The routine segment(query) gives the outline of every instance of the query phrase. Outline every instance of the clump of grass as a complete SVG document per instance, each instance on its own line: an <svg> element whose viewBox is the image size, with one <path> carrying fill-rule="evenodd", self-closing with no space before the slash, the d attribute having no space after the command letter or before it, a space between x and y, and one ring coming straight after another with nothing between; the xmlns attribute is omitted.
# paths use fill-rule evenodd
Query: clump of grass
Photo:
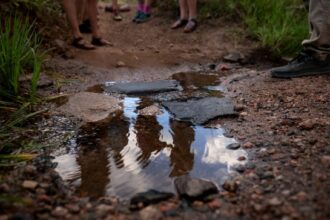
<svg viewBox="0 0 330 220"><path fill-rule="evenodd" d="M289 2L285 0L278 0L274 1L266 0L239 0L236 6L241 9L240 13L243 20L251 34L260 40L262 46L268 48L273 54L277 56L294 54L300 47L302 40L308 36L307 14L305 9L301 0L293 0Z"/></svg>
<svg viewBox="0 0 330 220"><path fill-rule="evenodd" d="M42 54L39 52L40 42L37 35L34 30L33 24L29 24L28 19L22 19L17 17L11 18L6 18L4 31L0 33L0 96L12 100L18 100L20 93L20 82L19 80L22 75L32 72L31 89L30 96L33 100L35 96L37 83L40 75L42 60Z"/></svg>

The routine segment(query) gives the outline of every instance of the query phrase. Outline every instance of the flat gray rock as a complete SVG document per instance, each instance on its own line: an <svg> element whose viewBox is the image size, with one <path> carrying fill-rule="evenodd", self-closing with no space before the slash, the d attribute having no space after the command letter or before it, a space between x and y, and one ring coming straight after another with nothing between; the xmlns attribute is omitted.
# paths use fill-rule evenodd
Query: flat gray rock
<svg viewBox="0 0 330 220"><path fill-rule="evenodd" d="M113 85L106 86L105 91L108 92L120 93L129 94L135 94L152 93L156 93L181 90L181 87L178 81L174 80L158 80L160 81L146 82L137 82L119 83L111 84Z"/></svg>
<svg viewBox="0 0 330 220"><path fill-rule="evenodd" d="M230 99L226 98L207 97L202 99L183 101L176 101L162 102L163 106L167 108L176 118L181 120L190 121L196 124L203 124L214 118L222 116L237 115L234 109L234 106Z"/></svg>
<svg viewBox="0 0 330 220"><path fill-rule="evenodd" d="M213 182L206 180L201 179L193 178L189 176L180 176L174 180L174 184L177 192L180 197L183 198L190 199L188 200L202 199L212 194L215 194L219 192L218 188Z"/></svg>

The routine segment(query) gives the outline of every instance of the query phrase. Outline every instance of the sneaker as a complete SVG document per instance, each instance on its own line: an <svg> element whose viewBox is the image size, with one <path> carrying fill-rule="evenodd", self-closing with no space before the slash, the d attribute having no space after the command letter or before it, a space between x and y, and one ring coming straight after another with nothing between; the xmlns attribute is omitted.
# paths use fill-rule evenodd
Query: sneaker
<svg viewBox="0 0 330 220"><path fill-rule="evenodd" d="M150 16L151 15L143 12L142 12L139 17L134 21L137 23L143 23L149 20Z"/></svg>
<svg viewBox="0 0 330 220"><path fill-rule="evenodd" d="M133 22L135 22L140 18L142 14L143 14L145 13L141 11L137 11L137 12L134 18L133 17Z"/></svg>
<svg viewBox="0 0 330 220"><path fill-rule="evenodd" d="M323 74L330 74L330 60L328 57L326 60L322 61L318 59L316 59L314 55L313 57L313 52L304 50L298 56L291 61L285 66L275 68L271 69L271 76L277 78L290 78L297 77L314 75Z"/></svg>

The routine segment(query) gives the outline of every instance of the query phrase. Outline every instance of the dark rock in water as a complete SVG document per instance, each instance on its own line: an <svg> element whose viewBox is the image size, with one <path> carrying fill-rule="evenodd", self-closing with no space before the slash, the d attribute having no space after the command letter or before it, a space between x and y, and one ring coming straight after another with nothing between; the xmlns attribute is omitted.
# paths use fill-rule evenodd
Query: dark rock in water
<svg viewBox="0 0 330 220"><path fill-rule="evenodd" d="M196 100L180 101L176 101L162 102L163 106L167 108L175 117L181 120L190 121L196 124L203 124L214 118L222 116L236 115L238 114L234 111L234 107L230 99L226 98L208 97L200 99Z"/></svg>
<svg viewBox="0 0 330 220"><path fill-rule="evenodd" d="M239 149L241 145L239 144L241 143L231 143L233 144L228 144L230 145L226 146L226 148L231 150L235 150Z"/></svg>
<svg viewBox="0 0 330 220"><path fill-rule="evenodd" d="M140 204L144 205L142 206L147 206L151 204L153 204L170 199L170 198L174 197L174 194L172 193L165 192L161 192L154 190L150 190L146 192L139 193L132 197L130 202L131 208L131 209L135 209L139 208Z"/></svg>
<svg viewBox="0 0 330 220"><path fill-rule="evenodd" d="M112 93L110 92L129 94L133 94L154 93L176 91L181 90L181 87L178 81L174 80L158 80L160 81L146 82L136 82L122 83L118 83L107 86L106 87L105 91Z"/></svg>
<svg viewBox="0 0 330 220"><path fill-rule="evenodd" d="M218 193L218 188L213 182L205 180L194 178L187 176L182 176L177 178L176 178L174 182L176 190L180 197L190 200L203 199L207 197L209 195Z"/></svg>

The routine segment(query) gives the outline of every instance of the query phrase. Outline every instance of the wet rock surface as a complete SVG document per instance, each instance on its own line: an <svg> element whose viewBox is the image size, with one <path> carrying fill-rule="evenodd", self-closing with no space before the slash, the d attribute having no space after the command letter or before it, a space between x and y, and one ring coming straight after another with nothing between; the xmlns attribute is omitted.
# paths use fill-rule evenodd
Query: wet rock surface
<svg viewBox="0 0 330 220"><path fill-rule="evenodd" d="M178 81L172 80L158 80L160 81L146 82L135 82L121 83L117 83L107 86L106 85L105 91L109 93L114 93L135 94L140 94L155 93L173 91L179 91L181 88Z"/></svg>
<svg viewBox="0 0 330 220"><path fill-rule="evenodd" d="M73 95L69 97L68 102L58 108L57 111L67 115L74 116L86 122L96 122L101 121L108 118L110 114L115 112L121 109L120 100L116 98L102 94L93 93L89 92L82 92Z"/></svg>
<svg viewBox="0 0 330 220"><path fill-rule="evenodd" d="M197 99L199 100L177 101L163 102L162 105L166 107L176 118L181 120L190 121L196 124L203 124L214 118L222 116L230 116L238 114L234 110L234 106L230 99L225 98L206 97L208 98Z"/></svg>
<svg viewBox="0 0 330 220"><path fill-rule="evenodd" d="M193 178L189 176L185 175L177 178L174 181L175 187L179 196L182 198L188 199L189 200L204 199L209 195L218 193L218 189L216 185L213 182L201 179Z"/></svg>

